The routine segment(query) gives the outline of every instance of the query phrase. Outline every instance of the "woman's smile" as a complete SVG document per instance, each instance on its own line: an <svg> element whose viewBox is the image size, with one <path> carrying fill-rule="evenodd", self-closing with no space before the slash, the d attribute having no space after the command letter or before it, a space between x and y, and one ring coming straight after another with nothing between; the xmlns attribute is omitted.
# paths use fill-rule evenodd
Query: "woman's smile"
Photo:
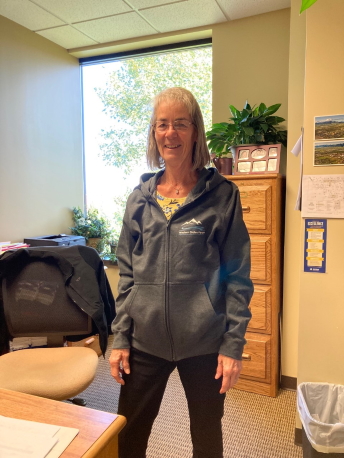
<svg viewBox="0 0 344 458"><path fill-rule="evenodd" d="M189 123L193 122L191 121L188 111L182 103L172 102L163 102L158 106L156 114L156 120L169 125L164 132L155 131L155 138L160 155L166 164L170 163L172 164L177 158L179 163L183 162L192 163L192 159L193 147L196 140L197 133L194 124L188 124L187 130L177 130L173 124L177 121L186 121Z"/></svg>

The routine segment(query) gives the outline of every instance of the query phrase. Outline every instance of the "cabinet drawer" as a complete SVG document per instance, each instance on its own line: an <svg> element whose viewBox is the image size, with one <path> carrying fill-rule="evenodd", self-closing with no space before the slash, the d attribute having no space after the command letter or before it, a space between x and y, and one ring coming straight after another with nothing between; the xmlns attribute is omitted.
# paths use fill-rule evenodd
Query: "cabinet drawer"
<svg viewBox="0 0 344 458"><path fill-rule="evenodd" d="M271 237L265 237L251 236L251 279L258 283L270 284L271 282L272 269L271 246Z"/></svg>
<svg viewBox="0 0 344 458"><path fill-rule="evenodd" d="M271 336L252 333L247 333L246 336L247 343L244 348L243 359L243 366L241 374L242 376L260 380L266 382L270 382L270 342Z"/></svg>
<svg viewBox="0 0 344 458"><path fill-rule="evenodd" d="M268 184L249 185L245 183L237 182L239 188L241 201L243 210L243 215L247 228L250 233L271 234L272 220L272 186Z"/></svg>
<svg viewBox="0 0 344 458"><path fill-rule="evenodd" d="M272 292L270 286L255 285L254 289L254 293L249 307L252 314L252 317L250 321L247 329L254 332L257 331L265 333L271 333L271 302Z"/></svg>

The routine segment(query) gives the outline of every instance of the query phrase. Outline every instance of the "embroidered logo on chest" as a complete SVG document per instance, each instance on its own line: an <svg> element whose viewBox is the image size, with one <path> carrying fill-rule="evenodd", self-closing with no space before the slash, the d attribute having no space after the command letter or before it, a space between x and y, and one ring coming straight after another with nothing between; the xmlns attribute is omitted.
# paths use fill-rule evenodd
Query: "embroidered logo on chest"
<svg viewBox="0 0 344 458"><path fill-rule="evenodd" d="M191 220L183 224L179 231L179 235L203 235L205 234L205 230L203 225L201 221L198 221L194 219Z"/></svg>

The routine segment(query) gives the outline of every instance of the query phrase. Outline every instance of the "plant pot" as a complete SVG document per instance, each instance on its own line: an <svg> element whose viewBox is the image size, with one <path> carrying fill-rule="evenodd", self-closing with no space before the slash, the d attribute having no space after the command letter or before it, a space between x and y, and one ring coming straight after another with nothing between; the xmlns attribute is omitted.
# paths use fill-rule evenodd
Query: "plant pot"
<svg viewBox="0 0 344 458"><path fill-rule="evenodd" d="M110 244L110 252L116 255L117 249L117 244Z"/></svg>
<svg viewBox="0 0 344 458"><path fill-rule="evenodd" d="M226 157L221 158L215 157L213 160L215 166L221 175L232 175L232 158Z"/></svg>
<svg viewBox="0 0 344 458"><path fill-rule="evenodd" d="M86 245L93 248L97 250L98 253L102 253L104 250L104 242L103 238L89 238L86 243Z"/></svg>

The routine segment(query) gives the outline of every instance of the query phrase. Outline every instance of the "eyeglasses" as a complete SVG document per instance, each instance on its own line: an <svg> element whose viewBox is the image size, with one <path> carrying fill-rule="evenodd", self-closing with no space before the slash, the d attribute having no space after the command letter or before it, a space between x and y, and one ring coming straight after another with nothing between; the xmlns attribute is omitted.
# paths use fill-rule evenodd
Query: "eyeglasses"
<svg viewBox="0 0 344 458"><path fill-rule="evenodd" d="M167 131L170 125L172 125L175 130L180 131L184 131L188 130L189 126L193 124L193 123L186 120L176 120L175 122L169 123L162 121L157 121L153 124L152 125L154 130L160 133L165 132Z"/></svg>

